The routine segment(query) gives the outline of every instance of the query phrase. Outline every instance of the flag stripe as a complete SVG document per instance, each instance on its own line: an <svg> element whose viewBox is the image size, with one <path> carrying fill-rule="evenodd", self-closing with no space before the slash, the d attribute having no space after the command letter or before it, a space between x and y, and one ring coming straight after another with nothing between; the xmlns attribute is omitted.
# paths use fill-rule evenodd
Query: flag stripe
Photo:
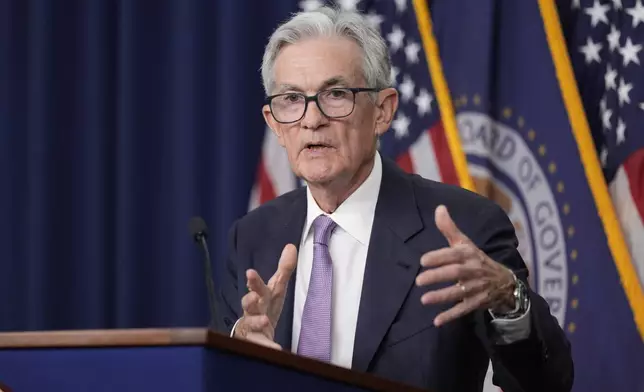
<svg viewBox="0 0 644 392"><path fill-rule="evenodd" d="M632 195L632 199L637 209L640 220L644 215L644 150L639 150L630 155L628 159L624 163L624 168L628 181L628 189Z"/></svg>
<svg viewBox="0 0 644 392"><path fill-rule="evenodd" d="M430 134L433 145L433 150L436 155L436 159L439 167L442 181L450 184L459 185L458 176L454 164L453 157L450 151L442 122L438 122L430 132Z"/></svg>
<svg viewBox="0 0 644 392"><path fill-rule="evenodd" d="M269 127L266 127L263 140L261 156L259 161L254 185L252 189L249 204L249 211L264 203L280 195L293 190L296 186L296 180L290 168L287 155L285 151L279 144L276 138Z"/></svg>
<svg viewBox="0 0 644 392"><path fill-rule="evenodd" d="M273 185L274 197L293 190L297 185L295 176L291 170L286 151L280 144L270 128L266 127L262 152L264 157L265 171L270 180Z"/></svg>
<svg viewBox="0 0 644 392"><path fill-rule="evenodd" d="M259 186L258 181L259 183L258 175L255 176L255 181L252 187L250 194L248 206L248 211L251 211L256 208L260 205Z"/></svg>
<svg viewBox="0 0 644 392"><path fill-rule="evenodd" d="M441 181L441 173L435 152L436 150L433 144L432 139L429 134L436 129L423 132L417 140L412 145L409 150L409 154L413 165L413 171L423 177L429 179L436 181Z"/></svg>
<svg viewBox="0 0 644 392"><path fill-rule="evenodd" d="M475 190L474 184L469 172L466 158L461 144L450 94L443 72L438 47L433 35L433 31L431 17L426 0L414 0L413 3L417 22L423 45L424 51L427 61L432 82L437 98L442 120L446 133L449 148L451 151L459 185L466 189L473 191Z"/></svg>
<svg viewBox="0 0 644 392"><path fill-rule="evenodd" d="M406 171L408 173L414 173L414 168L410 154L409 150L408 150L401 154L400 154L396 160L398 165L400 166L402 170Z"/></svg>
<svg viewBox="0 0 644 392"><path fill-rule="evenodd" d="M633 183L624 167L620 167L617 172L613 181L610 186L611 195L614 201L616 207L616 211L622 225L623 232L638 273L640 281L644 281L644 243L641 239L641 235L644 231L644 227L640 210L641 205L637 206L637 201L632 197L631 188Z"/></svg>
<svg viewBox="0 0 644 392"><path fill-rule="evenodd" d="M268 162L264 161L260 161L258 168L259 188L259 199L260 203L263 203L274 198L276 195L272 182L267 173L265 165Z"/></svg>
<svg viewBox="0 0 644 392"><path fill-rule="evenodd" d="M607 237L610 250L620 275L625 292L634 315L636 324L644 340L644 295L641 288L633 265L612 204L601 168L581 101L560 24L557 10L553 0L539 0L539 6L544 25L547 40L555 68L564 103L583 165L588 183Z"/></svg>

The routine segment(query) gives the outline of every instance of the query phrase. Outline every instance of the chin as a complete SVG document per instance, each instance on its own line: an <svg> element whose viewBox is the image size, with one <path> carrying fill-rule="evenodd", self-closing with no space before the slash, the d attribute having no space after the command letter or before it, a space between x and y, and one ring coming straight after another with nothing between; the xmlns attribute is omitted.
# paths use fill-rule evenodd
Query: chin
<svg viewBox="0 0 644 392"><path fill-rule="evenodd" d="M329 173L313 172L306 171L300 176L305 179L307 183L320 185L329 183L338 177Z"/></svg>
<svg viewBox="0 0 644 392"><path fill-rule="evenodd" d="M299 177L304 178L308 183L317 184L321 184L328 183L334 180L338 175L338 170L331 165L327 163L319 162L306 162L300 165L298 172L299 172Z"/></svg>

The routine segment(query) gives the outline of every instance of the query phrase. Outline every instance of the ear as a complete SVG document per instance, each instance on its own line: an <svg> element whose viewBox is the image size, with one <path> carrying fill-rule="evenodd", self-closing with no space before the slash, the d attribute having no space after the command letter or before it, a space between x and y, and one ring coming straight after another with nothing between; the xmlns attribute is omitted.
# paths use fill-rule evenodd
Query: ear
<svg viewBox="0 0 644 392"><path fill-rule="evenodd" d="M268 105L264 105L262 109L262 113L266 123L276 136L280 145L283 147L285 146L284 142L280 128L280 123L276 122L272 115L270 111L270 107Z"/></svg>
<svg viewBox="0 0 644 392"><path fill-rule="evenodd" d="M397 90L394 88L387 88L379 92L378 97L378 103L376 110L376 127L375 131L378 136L384 134L390 127L395 115L399 102L399 96Z"/></svg>

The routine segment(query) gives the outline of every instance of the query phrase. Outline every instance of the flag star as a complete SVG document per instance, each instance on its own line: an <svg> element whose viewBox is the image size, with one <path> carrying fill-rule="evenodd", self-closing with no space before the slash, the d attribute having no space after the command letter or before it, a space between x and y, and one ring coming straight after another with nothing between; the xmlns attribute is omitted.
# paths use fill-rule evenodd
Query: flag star
<svg viewBox="0 0 644 392"><path fill-rule="evenodd" d="M418 113L420 117L431 111L431 106L433 99L432 95L429 94L426 89L422 88L418 96L415 100L415 102L418 108Z"/></svg>
<svg viewBox="0 0 644 392"><path fill-rule="evenodd" d="M599 52L602 48L603 45L600 43L594 43L590 37L588 37L586 45L582 46L579 50L584 54L586 64L589 64L595 61L599 63L601 61L600 57Z"/></svg>
<svg viewBox="0 0 644 392"><path fill-rule="evenodd" d="M600 157L603 168L604 166L605 168L606 164L608 153L606 146L603 146L600 155Z"/></svg>
<svg viewBox="0 0 644 392"><path fill-rule="evenodd" d="M608 19L606 14L609 10L611 6L604 4L605 5L600 4L599 0L595 0L593 6L585 9L585 13L591 17L591 24L594 28L599 22L603 22L608 24Z"/></svg>
<svg viewBox="0 0 644 392"><path fill-rule="evenodd" d="M638 56L638 52L642 50L642 44L633 45L631 38L628 37L626 43L623 47L619 49L619 51L623 58L623 66L627 66L631 61L639 65L640 63Z"/></svg>
<svg viewBox="0 0 644 392"><path fill-rule="evenodd" d="M607 90L616 89L616 83L617 71L613 69L612 68L610 64L607 67L606 73L604 78L605 80L605 89Z"/></svg>
<svg viewBox="0 0 644 392"><path fill-rule="evenodd" d="M571 8L574 9L579 9L581 8L580 4L580 0L572 0L572 3Z"/></svg>
<svg viewBox="0 0 644 392"><path fill-rule="evenodd" d="M401 13L405 11L406 9L407 4L406 3L407 0L395 0L395 3L397 11Z"/></svg>
<svg viewBox="0 0 644 392"><path fill-rule="evenodd" d="M368 14L367 14L366 18L368 22L372 27L373 28L379 31L380 30L380 26L384 20L382 16L377 14L372 11Z"/></svg>
<svg viewBox="0 0 644 392"><path fill-rule="evenodd" d="M391 49L394 53L400 49L403 45L403 42L405 34L398 25L394 25L391 32L387 36L388 41L389 39Z"/></svg>
<svg viewBox="0 0 644 392"><path fill-rule="evenodd" d="M625 10L633 19L633 22L632 27L637 27L640 22L644 23L644 7L642 4L641 0L637 0L637 1L634 7Z"/></svg>
<svg viewBox="0 0 644 392"><path fill-rule="evenodd" d="M621 0L613 0L613 5L615 10L619 10L620 9L623 7L622 4Z"/></svg>
<svg viewBox="0 0 644 392"><path fill-rule="evenodd" d="M643 102L639 104L640 109L644 111L644 102Z"/></svg>
<svg viewBox="0 0 644 392"><path fill-rule="evenodd" d="M605 112L607 108L606 96L605 93L600 101L600 111L601 113Z"/></svg>
<svg viewBox="0 0 644 392"><path fill-rule="evenodd" d="M390 73L391 83L393 85L397 85L397 76L398 76L400 72L398 68L392 65Z"/></svg>
<svg viewBox="0 0 644 392"><path fill-rule="evenodd" d="M613 25L611 25L611 32L607 35L607 39L609 44L609 50L612 52L616 49L620 47L619 41L621 34L619 30Z"/></svg>
<svg viewBox="0 0 644 392"><path fill-rule="evenodd" d="M409 126L411 123L410 119L402 113L399 113L396 119L392 123L392 128L394 129L396 138L399 139L404 137L409 134Z"/></svg>
<svg viewBox="0 0 644 392"><path fill-rule="evenodd" d="M402 98L403 102L407 102L413 97L414 93L415 85L413 81L409 76L410 75L405 75L402 83L400 86L400 90L402 94Z"/></svg>
<svg viewBox="0 0 644 392"><path fill-rule="evenodd" d="M630 91L633 87L634 86L630 83L626 84L623 78L620 78L620 82L618 90L618 97L620 106L622 106L624 102L626 103L630 103L630 99L629 95Z"/></svg>
<svg viewBox="0 0 644 392"><path fill-rule="evenodd" d="M406 59L408 63L416 63L420 60L419 59L418 55L420 50L420 46L419 44L415 42L410 42L412 43L408 43L404 50L405 51Z"/></svg>
<svg viewBox="0 0 644 392"><path fill-rule="evenodd" d="M303 0L299 2L299 6L302 10L306 12L313 11L323 6L322 1L318 0Z"/></svg>
<svg viewBox="0 0 644 392"><path fill-rule="evenodd" d="M338 0L338 2L343 10L350 11L356 11L357 9L357 3L361 0Z"/></svg>
<svg viewBox="0 0 644 392"><path fill-rule="evenodd" d="M616 129L617 139L617 144L622 144L625 140L625 136L626 126L620 117L619 119L618 117L618 124Z"/></svg>
<svg viewBox="0 0 644 392"><path fill-rule="evenodd" d="M611 109L607 109L606 101L606 97L604 96L600 103L600 110L602 118L603 127L607 130L610 130L611 126L610 119L612 115L612 111Z"/></svg>

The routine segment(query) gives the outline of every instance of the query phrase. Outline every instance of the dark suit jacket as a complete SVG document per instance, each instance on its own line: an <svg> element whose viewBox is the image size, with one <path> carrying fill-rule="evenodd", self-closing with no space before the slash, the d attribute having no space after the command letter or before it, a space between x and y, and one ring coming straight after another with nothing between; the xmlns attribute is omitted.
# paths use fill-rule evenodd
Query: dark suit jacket
<svg viewBox="0 0 644 392"><path fill-rule="evenodd" d="M499 206L483 197L460 188L427 180L401 171L393 162L383 158L383 175L368 252L354 347L353 369L367 372L434 391L481 392L489 360L493 361L496 382L505 392L520 391L556 392L570 390L573 378L573 367L569 343L557 322L550 314L547 303L534 292L530 292L532 333L529 339L505 346L495 345L488 311L476 312L438 328L433 325L433 319L441 311L453 305L425 306L420 303L420 296L430 289L447 284L418 288L414 282L421 269L419 260L423 253L449 245L435 225L434 212L438 205L445 204L457 226L493 259L511 268L523 281L527 279L527 269L516 248L517 242L512 224ZM235 222L231 230L229 256L218 274L219 328L228 333L241 314L241 299L246 292L245 270L255 268L266 282L275 272L282 249L288 242L299 246L306 215L306 189L300 188L268 202ZM290 351L293 304L294 272L274 340Z"/></svg>

